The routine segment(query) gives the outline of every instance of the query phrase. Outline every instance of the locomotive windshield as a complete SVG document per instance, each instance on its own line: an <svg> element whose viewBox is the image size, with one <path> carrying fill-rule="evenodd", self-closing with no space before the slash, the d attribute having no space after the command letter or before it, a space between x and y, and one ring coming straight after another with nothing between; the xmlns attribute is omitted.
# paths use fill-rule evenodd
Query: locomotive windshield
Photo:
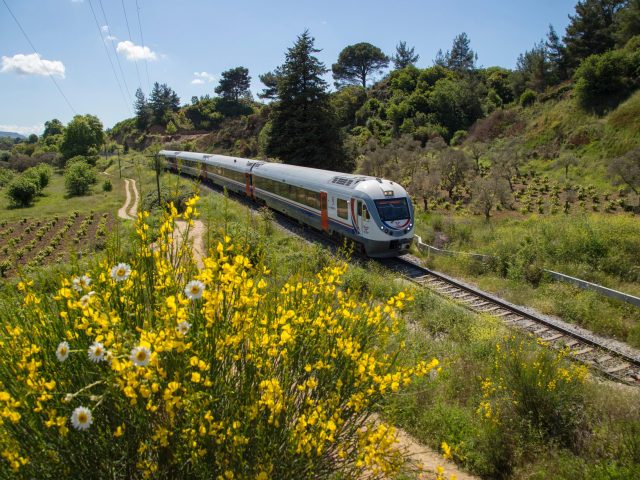
<svg viewBox="0 0 640 480"><path fill-rule="evenodd" d="M374 200L381 219L384 221L391 221L408 219L410 216L406 198L397 198L393 199Z"/></svg>

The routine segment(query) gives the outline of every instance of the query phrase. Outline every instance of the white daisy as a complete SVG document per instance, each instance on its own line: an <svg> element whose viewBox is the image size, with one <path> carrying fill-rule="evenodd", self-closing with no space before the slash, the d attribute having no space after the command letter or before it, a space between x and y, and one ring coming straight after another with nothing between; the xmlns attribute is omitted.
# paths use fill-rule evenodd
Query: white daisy
<svg viewBox="0 0 640 480"><path fill-rule="evenodd" d="M89 305L91 297L96 294L94 293L96 292L92 291L87 294L81 297L79 301L80 305L84 308L85 308Z"/></svg>
<svg viewBox="0 0 640 480"><path fill-rule="evenodd" d="M97 363L105 360L106 349L104 347L102 343L98 342L94 342L88 349L88 354L89 358L92 362Z"/></svg>
<svg viewBox="0 0 640 480"><path fill-rule="evenodd" d="M120 282L128 279L131 273L131 268L128 264L124 263L120 263L111 268L111 278L118 282Z"/></svg>
<svg viewBox="0 0 640 480"><path fill-rule="evenodd" d="M191 300L196 300L201 298L203 294L205 287L204 283L198 280L193 280L188 282L184 290L187 297Z"/></svg>
<svg viewBox="0 0 640 480"><path fill-rule="evenodd" d="M93 422L92 415L91 411L85 407L81 406L76 408L75 408L71 416L71 422L74 428L81 430L87 430Z"/></svg>
<svg viewBox="0 0 640 480"><path fill-rule="evenodd" d="M144 346L137 346L132 349L130 356L131 361L136 365L144 367L148 365L150 360L151 352L149 348Z"/></svg>
<svg viewBox="0 0 640 480"><path fill-rule="evenodd" d="M59 362L64 362L67 358L69 354L69 345L67 341L64 341L60 342L56 350L56 356Z"/></svg>
<svg viewBox="0 0 640 480"><path fill-rule="evenodd" d="M177 326L176 328L177 332L184 336L188 333L191 327L191 324L186 321L181 321Z"/></svg>
<svg viewBox="0 0 640 480"><path fill-rule="evenodd" d="M72 281L72 285L75 290L81 292L84 288L88 288L91 282L91 278L87 275L84 275L80 277L74 277Z"/></svg>

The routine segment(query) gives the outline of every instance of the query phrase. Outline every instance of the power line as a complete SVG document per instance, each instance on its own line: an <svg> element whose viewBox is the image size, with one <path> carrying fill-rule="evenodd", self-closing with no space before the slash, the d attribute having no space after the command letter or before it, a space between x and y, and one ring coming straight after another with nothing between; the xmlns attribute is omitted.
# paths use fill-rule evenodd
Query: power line
<svg viewBox="0 0 640 480"><path fill-rule="evenodd" d="M35 54L39 61L45 69L44 71L46 72L48 76L53 82L58 91L61 95L75 116L77 113L55 79L48 70L42 61L34 45L18 20L8 5L5 0L2 0L5 6L13 18Z"/></svg>
<svg viewBox="0 0 640 480"><path fill-rule="evenodd" d="M108 20L106 16L105 9L104 11L102 0L99 0L99 3L109 34L108 36L113 49L114 53L124 85L127 96L131 102L132 99L121 64L112 35L110 35L110 29Z"/></svg>
<svg viewBox="0 0 640 480"><path fill-rule="evenodd" d="M105 50L105 53L108 59L113 74L116 80L119 89L123 99L128 108L131 113L131 107L124 94L121 83L118 77L107 47L105 43L95 11L91 2L91 0L88 0L89 5L95 22L98 29L101 41Z"/></svg>
<svg viewBox="0 0 640 480"><path fill-rule="evenodd" d="M125 0L121 0L123 10L126 24L129 37L129 41L133 42L129 25L125 6L124 1ZM134 56L134 62L135 64L138 81L139 88L141 88L141 81L140 74L138 66L137 60Z"/></svg>
<svg viewBox="0 0 640 480"><path fill-rule="evenodd" d="M134 0L136 1L136 8L139 28L141 39L141 43L144 50L144 40L141 23L140 16L140 8L138 5L138 0ZM148 88L150 92L151 90L151 86L148 65L148 61L146 57L146 55L144 58L145 62L145 66L148 85Z"/></svg>

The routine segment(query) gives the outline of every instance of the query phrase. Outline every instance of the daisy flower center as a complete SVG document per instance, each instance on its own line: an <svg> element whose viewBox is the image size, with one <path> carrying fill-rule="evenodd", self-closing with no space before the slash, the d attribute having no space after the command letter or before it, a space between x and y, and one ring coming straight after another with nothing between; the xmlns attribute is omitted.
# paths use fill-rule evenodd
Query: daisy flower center
<svg viewBox="0 0 640 480"><path fill-rule="evenodd" d="M140 362L146 360L147 356L146 352L143 350L139 350L136 355L136 360Z"/></svg>
<svg viewBox="0 0 640 480"><path fill-rule="evenodd" d="M120 268L116 271L116 275L119 276L124 276L125 274L125 269L121 267L122 268Z"/></svg>
<svg viewBox="0 0 640 480"><path fill-rule="evenodd" d="M88 416L86 413L82 412L78 414L78 421L81 423L86 423L88 420Z"/></svg>

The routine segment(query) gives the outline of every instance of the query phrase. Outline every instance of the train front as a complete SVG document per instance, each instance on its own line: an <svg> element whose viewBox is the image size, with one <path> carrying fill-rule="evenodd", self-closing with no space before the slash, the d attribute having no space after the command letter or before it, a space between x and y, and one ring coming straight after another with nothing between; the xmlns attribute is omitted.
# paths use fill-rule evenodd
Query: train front
<svg viewBox="0 0 640 480"><path fill-rule="evenodd" d="M361 183L355 189L367 196L361 211L358 206L357 217L360 222L359 229L367 255L374 257L388 257L401 255L409 251L414 235L414 210L410 199L404 188L398 184L388 180L375 178Z"/></svg>

